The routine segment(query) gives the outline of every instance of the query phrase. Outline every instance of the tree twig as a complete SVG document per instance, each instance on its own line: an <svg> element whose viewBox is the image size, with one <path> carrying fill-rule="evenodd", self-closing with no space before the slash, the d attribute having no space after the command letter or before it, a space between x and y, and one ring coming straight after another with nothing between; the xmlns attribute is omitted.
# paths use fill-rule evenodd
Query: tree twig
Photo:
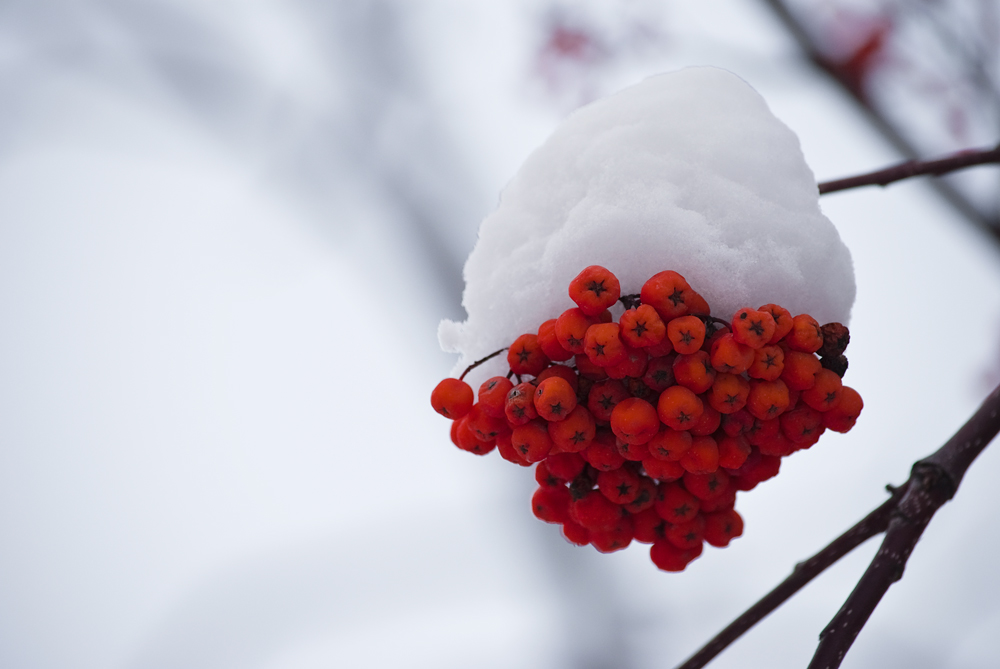
<svg viewBox="0 0 1000 669"><path fill-rule="evenodd" d="M838 613L820 635L820 643L808 669L836 669L890 585L901 578L908 559L924 530L937 510L953 497L968 467L1000 431L1000 386L998 386L968 421L948 442L932 455L914 464L905 494L901 498L889 524L881 547L870 565Z"/></svg>
<svg viewBox="0 0 1000 669"><path fill-rule="evenodd" d="M963 151L941 159L925 161L910 160L888 168L869 173L847 178L824 182L818 185L820 194L824 194L869 185L885 186L891 183L916 176L925 175L939 176L943 174L973 166L992 163L1000 163L1000 145L991 149L984 149Z"/></svg>
<svg viewBox="0 0 1000 669"><path fill-rule="evenodd" d="M743 634L768 615L826 569L870 538L885 531L888 526L893 513L906 488L905 486L891 489L892 497L870 513L863 519L812 557L796 565L792 573L781 583L727 626L715 637L676 669L699 669L704 666Z"/></svg>
<svg viewBox="0 0 1000 669"><path fill-rule="evenodd" d="M507 348L505 347L490 354L481 359L474 362L466 368L459 378L460 380L464 380L465 377L470 371L507 350Z"/></svg>

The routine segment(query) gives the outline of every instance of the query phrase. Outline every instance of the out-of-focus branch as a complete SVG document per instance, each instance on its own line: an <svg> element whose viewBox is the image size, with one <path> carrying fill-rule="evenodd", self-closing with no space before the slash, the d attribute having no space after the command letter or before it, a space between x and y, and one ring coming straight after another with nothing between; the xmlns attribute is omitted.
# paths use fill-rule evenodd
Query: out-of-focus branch
<svg viewBox="0 0 1000 669"><path fill-rule="evenodd" d="M924 530L937 510L953 497L968 467L1000 431L1000 386L998 386L963 427L934 454L914 464L907 488L894 512L881 547L870 565L840 610L821 634L818 648L808 669L836 669L890 585L901 578L908 559Z"/></svg>
<svg viewBox="0 0 1000 669"><path fill-rule="evenodd" d="M910 554L934 513L954 495L969 466L1000 431L1000 386L998 386L963 427L936 452L914 464L909 481L897 488L890 487L892 497L814 556L797 565L790 576L736 619L676 669L700 669L748 630L839 559L871 537L886 531L881 548L850 596L820 637L820 644L808 669L836 669L874 609L891 584L900 579Z"/></svg>
<svg viewBox="0 0 1000 669"><path fill-rule="evenodd" d="M809 60L818 68L839 84L857 103L872 125L892 146L904 156L914 160L918 158L918 151L883 115L870 104L858 80L836 63L830 61L817 47L812 37L791 11L783 0L761 0L768 6L794 39ZM960 192L945 180L934 180L931 186L968 221L990 235L995 244L1000 244L1000 222L982 213Z"/></svg>
<svg viewBox="0 0 1000 669"><path fill-rule="evenodd" d="M885 531L906 486L892 490L892 497L847 531L809 559L796 565L792 573L781 583L741 615L676 669L699 669L704 666L738 638L838 560L872 537Z"/></svg>
<svg viewBox="0 0 1000 669"><path fill-rule="evenodd" d="M885 186L891 183L916 176L925 175L939 176L947 173L982 164L1000 163L1000 144L996 148L963 151L941 159L926 161L909 160L885 169L852 177L823 182L818 185L820 194L824 194L869 185Z"/></svg>

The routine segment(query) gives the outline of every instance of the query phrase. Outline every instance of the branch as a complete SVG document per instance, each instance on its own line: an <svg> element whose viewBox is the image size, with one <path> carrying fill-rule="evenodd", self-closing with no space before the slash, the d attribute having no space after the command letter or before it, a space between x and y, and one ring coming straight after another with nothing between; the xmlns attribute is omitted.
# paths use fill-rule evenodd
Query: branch
<svg viewBox="0 0 1000 669"><path fill-rule="evenodd" d="M885 531L900 499L905 491L905 487L891 489L892 497L819 552L807 560L796 565L791 575L741 615L676 669L699 669L704 666L738 638L838 560L872 537Z"/></svg>
<svg viewBox="0 0 1000 669"><path fill-rule="evenodd" d="M890 585L901 578L907 561L922 533L938 509L953 497L968 467L1000 431L1000 386L998 386L963 427L934 454L914 464L907 488L889 524L882 546L850 596L820 636L820 643L808 669L836 669Z"/></svg>
<svg viewBox="0 0 1000 669"><path fill-rule="evenodd" d="M977 165L993 163L1000 163L1000 145L991 149L970 150L959 152L946 158L928 161L910 160L882 170L847 178L819 183L819 193L823 194L870 185L886 186L891 183L915 176L928 175L938 176L954 171Z"/></svg>

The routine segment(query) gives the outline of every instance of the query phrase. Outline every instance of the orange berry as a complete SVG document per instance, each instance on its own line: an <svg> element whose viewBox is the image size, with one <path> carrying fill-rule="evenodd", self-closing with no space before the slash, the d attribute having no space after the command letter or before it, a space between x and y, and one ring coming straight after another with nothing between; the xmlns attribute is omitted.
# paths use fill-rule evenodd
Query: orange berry
<svg viewBox="0 0 1000 669"><path fill-rule="evenodd" d="M775 331L775 324L772 315L765 311L759 311L748 308L742 308L735 313L732 320L732 332L735 340L754 349L758 349L768 344Z"/></svg>
<svg viewBox="0 0 1000 669"><path fill-rule="evenodd" d="M512 434L502 434L497 436L496 443L497 450L503 459L526 468L531 465L517 449L512 445Z"/></svg>
<svg viewBox="0 0 1000 669"><path fill-rule="evenodd" d="M773 345L767 345L755 350L754 361L747 371L748 375L752 378L760 379L768 381L773 381L779 378L783 370L784 362L784 352L779 346Z"/></svg>
<svg viewBox="0 0 1000 669"><path fill-rule="evenodd" d="M700 501L693 495L681 486L675 483L666 483L659 486L654 507L656 511L664 520L674 524L686 523L696 517L700 509Z"/></svg>
<svg viewBox="0 0 1000 669"><path fill-rule="evenodd" d="M596 423L593 417L585 407L577 405L569 414L564 421L548 422L548 431L553 443L561 452L566 454L577 453L585 449L595 437L596 431Z"/></svg>
<svg viewBox="0 0 1000 669"><path fill-rule="evenodd" d="M613 379L636 378L640 378L644 375L648 361L648 355L644 349L636 349L625 346L626 355L625 358L617 364L606 368L609 377Z"/></svg>
<svg viewBox="0 0 1000 669"><path fill-rule="evenodd" d="M786 437L780 429L777 432L771 435L758 439L757 447L762 455L779 457L783 457L789 455L800 447ZM781 423L778 419L767 422Z"/></svg>
<svg viewBox="0 0 1000 669"><path fill-rule="evenodd" d="M541 324L538 330L537 336L539 345L546 356L553 361L566 361L573 357L573 353L563 348L556 335L555 328L556 319L550 319Z"/></svg>
<svg viewBox="0 0 1000 669"><path fill-rule="evenodd" d="M623 465L625 460L616 448L616 437L608 429L598 429L594 438L588 447L581 452L582 457L593 467L599 471L609 471L617 469Z"/></svg>
<svg viewBox="0 0 1000 669"><path fill-rule="evenodd" d="M562 348L575 354L584 354L584 338L589 327L599 321L595 318L591 318L578 308L571 308L562 313L556 320L554 327L557 340Z"/></svg>
<svg viewBox="0 0 1000 669"><path fill-rule="evenodd" d="M657 433L647 444L648 449L652 457L660 460L671 461L678 461L691 446L692 442L692 435L686 431L679 431L662 425Z"/></svg>
<svg viewBox="0 0 1000 669"><path fill-rule="evenodd" d="M479 455L484 455L492 451L496 446L496 439L484 440L480 440L471 426L471 422L468 416L459 420L460 423L456 431L456 439L458 448Z"/></svg>
<svg viewBox="0 0 1000 669"><path fill-rule="evenodd" d="M707 474L715 472L719 465L719 453L716 441L711 437L695 437L692 441L692 446L681 458L680 463L686 471L697 474Z"/></svg>
<svg viewBox="0 0 1000 669"><path fill-rule="evenodd" d="M845 433L853 427L863 408L863 402L859 393L851 387L842 386L841 399L838 405L832 409L822 414L824 426L836 432Z"/></svg>
<svg viewBox="0 0 1000 669"><path fill-rule="evenodd" d="M674 356L665 356L650 359L647 365L646 371L642 378L643 383L654 392L658 393L675 384L675 380L673 368Z"/></svg>
<svg viewBox="0 0 1000 669"><path fill-rule="evenodd" d="M783 338L792 329L793 323L790 312L776 304L767 304L760 307L757 311L765 311L771 315L775 325L775 330L768 344L774 345Z"/></svg>
<svg viewBox="0 0 1000 669"><path fill-rule="evenodd" d="M613 410L611 417L611 427L616 436L629 444L645 444L657 434L660 426L657 411L650 403L638 398L627 398L618 403Z"/></svg>
<svg viewBox="0 0 1000 669"><path fill-rule="evenodd" d="M481 404L475 404L467 415L468 422L474 433L479 440L485 443L493 441L499 434L509 432L510 428L504 419L491 416L484 412Z"/></svg>
<svg viewBox="0 0 1000 669"><path fill-rule="evenodd" d="M608 500L620 505L628 504L634 500L640 491L640 476L627 466L612 471L600 472L597 478L598 489Z"/></svg>
<svg viewBox="0 0 1000 669"><path fill-rule="evenodd" d="M734 437L726 435L719 439L717 443L719 454L719 466L726 469L737 469L743 465L751 451L751 445L744 436L740 435Z"/></svg>
<svg viewBox="0 0 1000 669"><path fill-rule="evenodd" d="M616 447L621 455L627 460L634 462L639 462L651 458L646 444L632 443L627 442L616 436Z"/></svg>
<svg viewBox="0 0 1000 669"><path fill-rule="evenodd" d="M534 383L538 384L547 379L556 376L565 379L576 393L579 388L579 377L574 369L564 365L551 365L545 369L535 378Z"/></svg>
<svg viewBox="0 0 1000 669"><path fill-rule="evenodd" d="M689 429L693 436L709 436L715 433L719 428L723 415L709 404L705 404L703 408L703 413Z"/></svg>
<svg viewBox="0 0 1000 669"><path fill-rule="evenodd" d="M728 436L734 437L744 433L753 424L754 419L745 408L744 409L724 416L722 422L722 428Z"/></svg>
<svg viewBox="0 0 1000 669"><path fill-rule="evenodd" d="M705 392L711 387L715 380L716 372L711 363L709 354L704 351L698 351L689 355L680 355L673 361L673 372L676 383L698 394Z"/></svg>
<svg viewBox="0 0 1000 669"><path fill-rule="evenodd" d="M710 308L705 298L695 291L691 289L690 295L687 299L688 309L688 313L695 315L702 315L707 316L711 314Z"/></svg>
<svg viewBox="0 0 1000 669"><path fill-rule="evenodd" d="M577 403L576 393L570 384L564 379L560 377L550 377L539 384L535 392L533 400L538 415L548 421L564 421L576 407Z"/></svg>
<svg viewBox="0 0 1000 669"><path fill-rule="evenodd" d="M708 403L716 410L724 414L734 413L746 405L750 387L749 383L741 376L735 374L719 373L708 393Z"/></svg>
<svg viewBox="0 0 1000 669"><path fill-rule="evenodd" d="M802 391L811 388L815 383L816 374L823 368L815 354L791 350L785 353L783 368L780 378L790 390Z"/></svg>
<svg viewBox="0 0 1000 669"><path fill-rule="evenodd" d="M785 336L784 340L792 350L810 353L817 351L823 346L824 341L821 327L815 319L806 314L801 314L794 317L792 330Z"/></svg>
<svg viewBox="0 0 1000 669"><path fill-rule="evenodd" d="M704 408L702 401L690 390L682 386L672 386L661 393L657 406L658 415L661 421L670 427L677 430L684 430L695 424L703 412Z"/></svg>
<svg viewBox="0 0 1000 669"><path fill-rule="evenodd" d="M474 398L471 387L462 380L451 378L446 378L435 387L431 394L431 403L434 410L444 417L455 420L465 416L473 406Z"/></svg>
<svg viewBox="0 0 1000 669"><path fill-rule="evenodd" d="M511 437L511 443L527 462L532 463L545 459L552 447L552 442L548 434L546 422L540 419L536 419L528 423L514 428Z"/></svg>
<svg viewBox="0 0 1000 669"><path fill-rule="evenodd" d="M584 350L591 362L601 367L606 368L624 361L627 354L624 346L619 337L619 325L614 323L602 323L590 326L585 334L584 345Z"/></svg>
<svg viewBox="0 0 1000 669"><path fill-rule="evenodd" d="M671 340L674 350L680 354L693 354L701 348L705 340L706 330L704 322L696 316L689 315L679 317L672 320L666 326L667 337Z"/></svg>
<svg viewBox="0 0 1000 669"><path fill-rule="evenodd" d="M776 418L764 420L758 419L754 419L752 425L747 431L745 435L750 444L758 447L763 443L781 433L780 421Z"/></svg>
<svg viewBox="0 0 1000 669"><path fill-rule="evenodd" d="M683 480L684 487L696 497L703 502L712 500L726 493L729 487L729 474L725 471L720 469L715 472L707 474L694 474L690 472L685 473Z"/></svg>
<svg viewBox="0 0 1000 669"><path fill-rule="evenodd" d="M842 382L840 376L828 369L819 369L815 376L815 385L801 393L801 399L805 404L818 411L823 412L836 408L841 400Z"/></svg>
<svg viewBox="0 0 1000 669"><path fill-rule="evenodd" d="M647 510L651 510L654 503L657 490L655 482L647 476L640 476L640 489L635 499L630 503L625 506L626 510L633 514L638 514Z"/></svg>
<svg viewBox="0 0 1000 669"><path fill-rule="evenodd" d="M610 421L613 410L618 403L630 397L625 385L617 380L607 379L594 384L588 394L587 406L596 420L605 423Z"/></svg>
<svg viewBox="0 0 1000 669"><path fill-rule="evenodd" d="M726 547L732 539L742 535L744 527L743 519L735 510L731 509L712 513L705 514L704 540L714 547Z"/></svg>
<svg viewBox="0 0 1000 669"><path fill-rule="evenodd" d="M660 343L655 345L645 347L644 349L651 358L663 357L673 353L673 347L671 342L666 335L664 325L664 336Z"/></svg>
<svg viewBox="0 0 1000 669"><path fill-rule="evenodd" d="M505 400L505 416L509 425L513 427L524 424L537 417L533 401L536 388L533 384L526 382L515 386L509 391Z"/></svg>
<svg viewBox="0 0 1000 669"><path fill-rule="evenodd" d="M640 298L642 303L651 305L665 321L686 314L688 309L687 302L690 298L693 291L685 279L676 272L668 270L655 275L645 282L640 291Z"/></svg>
<svg viewBox="0 0 1000 669"><path fill-rule="evenodd" d="M481 385L478 395L480 408L488 415L497 418L504 418L506 396L513 387L513 383L503 376L497 376L489 379Z"/></svg>
<svg viewBox="0 0 1000 669"><path fill-rule="evenodd" d="M542 351L537 339L537 335L531 334L523 334L515 340L508 350L507 359L509 367L515 374L536 376L549 364L549 360Z"/></svg>
<svg viewBox="0 0 1000 669"><path fill-rule="evenodd" d="M574 480L583 470L586 466L586 463L578 453L563 453L551 455L544 461L547 468L550 474L560 480L566 482Z"/></svg>
<svg viewBox="0 0 1000 669"><path fill-rule="evenodd" d="M648 476L663 482L670 482L675 481L681 478L685 471L678 462L662 460L650 457L642 461L643 467Z"/></svg>
<svg viewBox="0 0 1000 669"><path fill-rule="evenodd" d="M775 419L790 407L790 400L787 386L781 379L774 381L759 381L755 380L750 382L750 390L746 405L748 412L756 418L762 420Z"/></svg>
<svg viewBox="0 0 1000 669"><path fill-rule="evenodd" d="M596 316L616 303L621 296L619 280L614 274L602 266L593 265L586 268L570 282L568 292L570 297L586 315Z"/></svg>
<svg viewBox="0 0 1000 669"><path fill-rule="evenodd" d="M609 378L604 368L595 365L585 354L579 354L575 356L575 364L578 372L581 377L594 381L598 381Z"/></svg>
<svg viewBox="0 0 1000 669"><path fill-rule="evenodd" d="M712 345L710 355L711 363L714 369L720 372L739 374L746 372L754 360L754 349L736 341L732 333L728 333L719 337Z"/></svg>
<svg viewBox="0 0 1000 669"><path fill-rule="evenodd" d="M661 343L666 335L666 327L654 308L649 305L641 305L634 309L626 310L619 319L620 329L620 337L625 343L634 348L640 348L654 346Z"/></svg>

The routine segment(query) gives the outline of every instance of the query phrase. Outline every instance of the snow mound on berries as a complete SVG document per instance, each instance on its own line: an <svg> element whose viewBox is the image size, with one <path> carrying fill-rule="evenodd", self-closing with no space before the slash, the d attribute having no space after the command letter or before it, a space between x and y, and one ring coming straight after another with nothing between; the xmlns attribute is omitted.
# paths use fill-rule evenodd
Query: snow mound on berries
<svg viewBox="0 0 1000 669"><path fill-rule="evenodd" d="M777 303L794 313L809 313L821 323L837 321L847 324L856 293L851 256L832 223L819 211L817 186L794 133L771 113L762 97L735 74L715 68L692 68L657 76L575 111L528 159L503 192L497 210L482 221L478 241L464 268L466 322L442 321L438 334L445 351L462 353L456 370L503 346L574 305L567 294L568 284L586 265L604 265L619 277L623 294L636 293L649 277L668 268L679 272L707 299L715 316L729 320L736 309ZM507 370L502 356L475 375L478 380Z"/></svg>

